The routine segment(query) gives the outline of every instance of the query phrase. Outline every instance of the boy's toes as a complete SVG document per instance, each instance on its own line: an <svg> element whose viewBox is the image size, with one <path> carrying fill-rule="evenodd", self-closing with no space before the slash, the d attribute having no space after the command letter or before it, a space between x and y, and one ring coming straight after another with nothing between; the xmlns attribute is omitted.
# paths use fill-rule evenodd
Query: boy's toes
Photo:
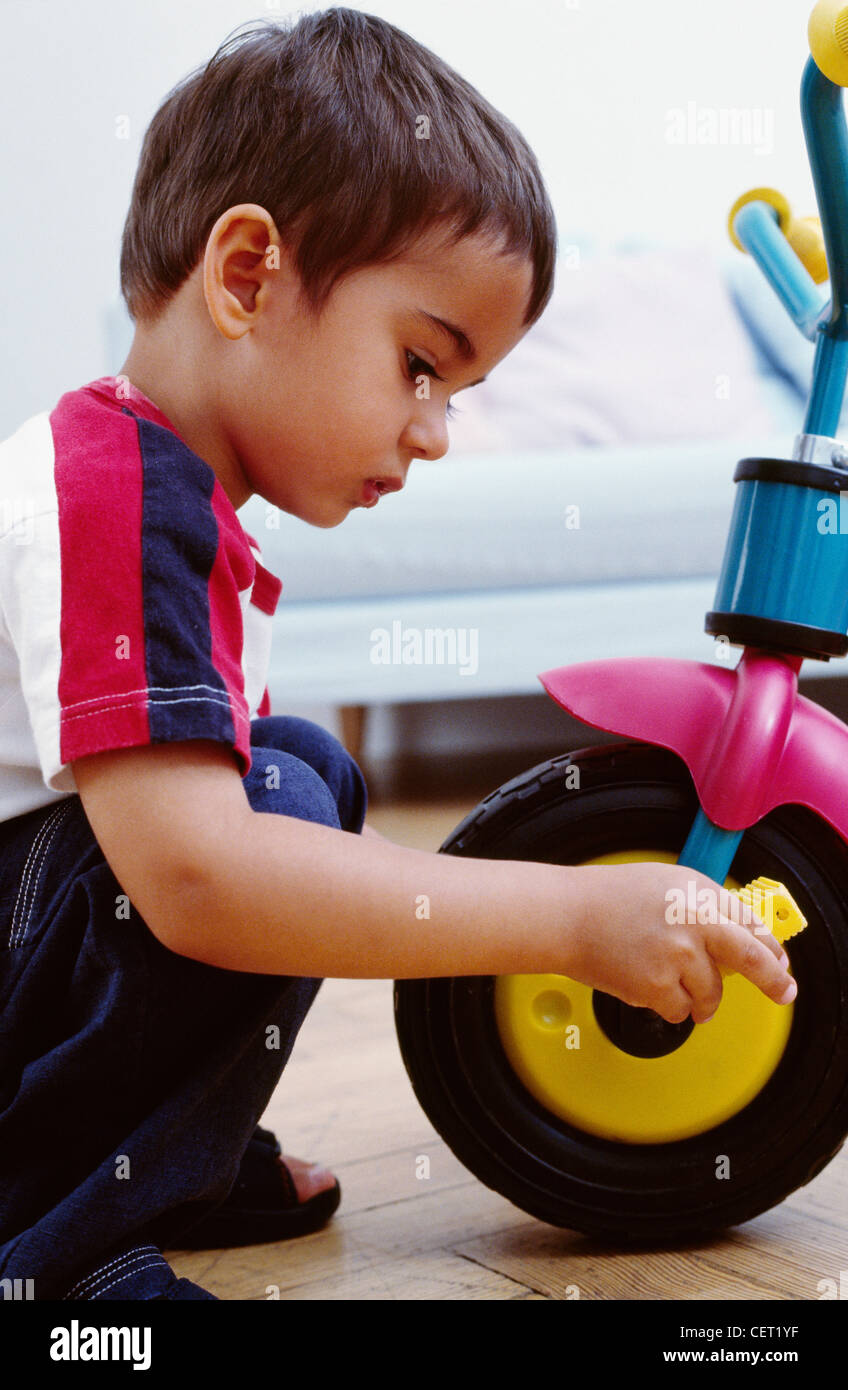
<svg viewBox="0 0 848 1390"><path fill-rule="evenodd" d="M277 1160L288 1169L297 1193L298 1202L304 1202L321 1192L335 1187L336 1179L329 1169L317 1163L310 1163L288 1155L284 1155Z"/></svg>

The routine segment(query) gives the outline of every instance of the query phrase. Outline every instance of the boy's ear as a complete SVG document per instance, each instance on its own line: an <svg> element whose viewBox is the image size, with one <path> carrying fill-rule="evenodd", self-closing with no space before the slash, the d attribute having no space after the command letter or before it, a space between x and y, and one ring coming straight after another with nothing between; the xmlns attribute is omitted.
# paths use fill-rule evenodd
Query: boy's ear
<svg viewBox="0 0 848 1390"><path fill-rule="evenodd" d="M243 336L255 322L257 314L263 310L270 295L272 277L278 277L289 264L287 255L272 217L263 207L253 204L240 204L227 209L217 220L208 237L204 255L202 280L205 300L215 326L224 337L234 340Z"/></svg>

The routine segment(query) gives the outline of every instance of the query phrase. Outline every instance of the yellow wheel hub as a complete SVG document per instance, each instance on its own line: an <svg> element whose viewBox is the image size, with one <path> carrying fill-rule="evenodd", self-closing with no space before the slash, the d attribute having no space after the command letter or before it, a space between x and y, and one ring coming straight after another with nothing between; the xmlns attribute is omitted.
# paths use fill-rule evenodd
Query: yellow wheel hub
<svg viewBox="0 0 848 1390"><path fill-rule="evenodd" d="M501 976L495 985L495 1013L501 1040L509 1061L528 1091L548 1110L579 1129L612 1140L634 1143L655 1143L681 1140L715 1127L744 1108L759 1093L780 1062L791 1029L794 1005L774 1005L758 988L737 973L723 978L722 1003L709 1023L697 1025L677 1049L661 1057L638 1057L622 1050L609 1039L595 1018L592 988L560 974ZM636 850L599 856L586 863L609 864L651 861L676 863L675 854ZM736 892L740 885L728 877L724 886Z"/></svg>

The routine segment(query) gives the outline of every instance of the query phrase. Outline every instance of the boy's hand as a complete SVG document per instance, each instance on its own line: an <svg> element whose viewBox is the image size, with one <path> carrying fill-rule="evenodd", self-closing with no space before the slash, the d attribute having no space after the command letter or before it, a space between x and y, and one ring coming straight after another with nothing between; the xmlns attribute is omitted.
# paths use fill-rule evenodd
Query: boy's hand
<svg viewBox="0 0 848 1390"><path fill-rule="evenodd" d="M578 951L578 969L567 972L576 978L636 1006L651 1008L672 1024L691 1016L695 1023L707 1022L716 1011L722 996L722 972L740 972L776 1003L790 1003L798 990L787 969L788 959L780 944L756 916L751 926L739 923L740 901L704 875L677 865L641 863L621 866L584 866L587 911ZM685 923L679 923L679 903L699 903L699 911L687 908Z"/></svg>

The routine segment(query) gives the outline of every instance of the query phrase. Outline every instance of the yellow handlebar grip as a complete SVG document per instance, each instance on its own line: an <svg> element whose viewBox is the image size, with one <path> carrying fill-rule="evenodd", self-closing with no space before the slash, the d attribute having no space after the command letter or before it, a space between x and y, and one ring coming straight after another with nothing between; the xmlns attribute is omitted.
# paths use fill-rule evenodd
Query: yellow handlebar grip
<svg viewBox="0 0 848 1390"><path fill-rule="evenodd" d="M751 908L781 943L791 938L807 926L807 922L788 890L781 882L760 876L737 891L736 896Z"/></svg>
<svg viewBox="0 0 848 1390"><path fill-rule="evenodd" d="M807 921L785 885L778 881L761 876L745 885L737 891L735 896L752 909L779 942L784 943L807 927ZM724 978L736 972L720 966L720 972Z"/></svg>
<svg viewBox="0 0 848 1390"><path fill-rule="evenodd" d="M786 198L777 190L766 187L760 187L749 190L736 199L729 214L728 227L730 237L734 245L744 253L746 249L736 235L733 224L737 213L745 204L755 201L763 201L774 207L778 214L778 222L781 229L787 236L793 220L790 206Z"/></svg>
<svg viewBox="0 0 848 1390"><path fill-rule="evenodd" d="M848 5L839 0L819 0L811 13L808 24L808 37L811 54L819 70L834 83L841 86L848 86Z"/></svg>
<svg viewBox="0 0 848 1390"><path fill-rule="evenodd" d="M815 283L820 284L828 279L829 275L820 220L813 216L797 219L793 218L789 227L785 234L790 245L797 255Z"/></svg>

